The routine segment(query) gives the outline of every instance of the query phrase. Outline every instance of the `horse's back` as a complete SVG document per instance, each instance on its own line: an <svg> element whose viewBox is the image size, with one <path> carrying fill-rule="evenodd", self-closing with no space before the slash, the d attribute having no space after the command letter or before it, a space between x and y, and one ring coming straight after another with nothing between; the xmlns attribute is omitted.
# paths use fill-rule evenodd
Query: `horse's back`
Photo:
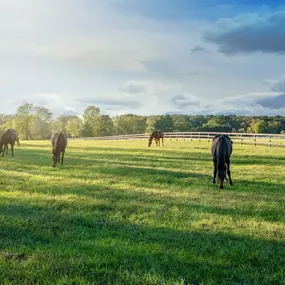
<svg viewBox="0 0 285 285"><path fill-rule="evenodd" d="M60 133L56 132L58 133L54 133L51 138L51 141L53 148L60 147L61 149L65 149L67 145L67 139L65 135L61 132Z"/></svg>
<svg viewBox="0 0 285 285"><path fill-rule="evenodd" d="M17 132L13 129L9 129L9 132L10 130L12 140L16 141L18 138Z"/></svg>
<svg viewBox="0 0 285 285"><path fill-rule="evenodd" d="M51 143L53 147L54 148L55 148L57 139L59 134L60 133L54 133L53 135L52 133L51 139Z"/></svg>
<svg viewBox="0 0 285 285"><path fill-rule="evenodd" d="M1 140L9 143L12 141L16 141L18 138L16 131L13 129L7 129L1 137Z"/></svg>
<svg viewBox="0 0 285 285"><path fill-rule="evenodd" d="M159 130L158 133L161 138L163 138L164 137L164 133L163 132Z"/></svg>
<svg viewBox="0 0 285 285"><path fill-rule="evenodd" d="M163 138L164 134L161 130L155 130L152 135L156 138Z"/></svg>
<svg viewBox="0 0 285 285"><path fill-rule="evenodd" d="M223 141L224 141L226 145L228 157L229 156L232 154L232 142L229 136L227 135L216 135L213 139L211 150L212 155L215 156L218 148L218 144Z"/></svg>

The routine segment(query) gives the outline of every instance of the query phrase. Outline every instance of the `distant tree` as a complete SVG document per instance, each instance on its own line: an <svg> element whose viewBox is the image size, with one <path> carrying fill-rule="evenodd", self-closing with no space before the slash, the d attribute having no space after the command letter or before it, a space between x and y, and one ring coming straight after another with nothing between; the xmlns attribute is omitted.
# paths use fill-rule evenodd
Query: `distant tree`
<svg viewBox="0 0 285 285"><path fill-rule="evenodd" d="M261 119L255 119L257 120L253 120L248 129L248 132L257 133L265 133L266 131L267 125L265 121Z"/></svg>
<svg viewBox="0 0 285 285"><path fill-rule="evenodd" d="M173 125L172 116L170 115L162 115L158 117L160 118L159 119L157 123L157 128L165 132L171 132L173 129Z"/></svg>
<svg viewBox="0 0 285 285"><path fill-rule="evenodd" d="M93 127L93 132L94 136L104 136L113 135L114 133L114 127L113 122L110 116L108 115L101 115L96 119L96 123Z"/></svg>
<svg viewBox="0 0 285 285"><path fill-rule="evenodd" d="M75 116L68 120L68 122L66 128L66 130L69 136L72 137L77 138L81 136L82 135L83 125L82 120L79 118Z"/></svg>
<svg viewBox="0 0 285 285"><path fill-rule="evenodd" d="M194 127L193 126L190 122L189 117L188 115L173 115L172 118L173 127L173 131L178 132L185 132L194 131Z"/></svg>
<svg viewBox="0 0 285 285"><path fill-rule="evenodd" d="M156 116L151 116L147 117L146 124L146 130L147 132L151 132L155 130L156 129L158 129L164 132L168 132L172 131L173 127L172 115L158 115Z"/></svg>
<svg viewBox="0 0 285 285"><path fill-rule="evenodd" d="M51 127L52 113L48 109L44 107L37 106L35 107L34 108L34 118L33 123L31 127L31 133L33 138L40 139L45 139L50 137L52 132Z"/></svg>
<svg viewBox="0 0 285 285"><path fill-rule="evenodd" d="M201 129L200 127L200 131L215 132L231 132L232 130L232 128L230 124L222 117L212 117L205 125L204 123Z"/></svg>
<svg viewBox="0 0 285 285"><path fill-rule="evenodd" d="M266 131L267 133L271 133L276 134L281 132L281 123L277 121L273 120L274 121L269 121L267 124Z"/></svg>
<svg viewBox="0 0 285 285"><path fill-rule="evenodd" d="M95 135L94 130L96 130L96 124L98 123L100 115L100 108L99 108L95 106L89 106L84 110L83 117L83 136L90 137L91 137Z"/></svg>
<svg viewBox="0 0 285 285"><path fill-rule="evenodd" d="M148 116L146 122L146 132L150 133L154 131L156 129L158 129L159 116L158 116L152 115L154 116Z"/></svg>
<svg viewBox="0 0 285 285"><path fill-rule="evenodd" d="M12 122L13 126L17 131L20 137L24 139L32 139L33 137L32 138L31 128L35 119L34 109L34 105L26 103L26 104L20 106L17 110L15 117L14 117Z"/></svg>
<svg viewBox="0 0 285 285"><path fill-rule="evenodd" d="M114 123L115 133L118 134L131 134L144 133L146 129L146 117L136 115L132 114L127 114L123 115L117 116L114 119Z"/></svg>
<svg viewBox="0 0 285 285"><path fill-rule="evenodd" d="M67 129L69 121L75 118L77 118L77 116L58 116L54 122L53 121L52 127L52 131L54 132L58 132L62 131L66 133L68 133L68 129Z"/></svg>

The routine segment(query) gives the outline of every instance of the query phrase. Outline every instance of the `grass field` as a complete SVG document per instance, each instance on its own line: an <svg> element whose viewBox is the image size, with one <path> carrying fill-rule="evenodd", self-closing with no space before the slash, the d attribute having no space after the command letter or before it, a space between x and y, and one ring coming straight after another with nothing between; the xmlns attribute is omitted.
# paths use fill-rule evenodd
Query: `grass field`
<svg viewBox="0 0 285 285"><path fill-rule="evenodd" d="M50 142L22 142L21 147L16 147L14 159L10 155L0 159L0 284L7 284L285 284L285 149L235 144L232 159L232 175L234 186L230 187L226 182L224 191L212 185L212 162L208 142L186 142L166 141L166 148L146 148L147 141L69 141L64 167L52 168Z"/></svg>

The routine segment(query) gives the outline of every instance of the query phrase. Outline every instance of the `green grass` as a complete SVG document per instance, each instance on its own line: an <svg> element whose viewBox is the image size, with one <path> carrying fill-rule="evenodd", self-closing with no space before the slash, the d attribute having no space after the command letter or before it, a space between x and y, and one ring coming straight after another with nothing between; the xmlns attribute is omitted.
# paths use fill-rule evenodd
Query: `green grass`
<svg viewBox="0 0 285 285"><path fill-rule="evenodd" d="M50 142L22 142L21 147L16 147L14 159L10 155L0 159L0 284L7 284L285 284L285 181L284 177L285 163L285 149L235 144L232 159L232 175L234 186L230 187L226 182L224 191L212 185L212 162L208 142L179 142L166 140L166 148L146 148L147 141L69 141L64 166L53 169Z"/></svg>

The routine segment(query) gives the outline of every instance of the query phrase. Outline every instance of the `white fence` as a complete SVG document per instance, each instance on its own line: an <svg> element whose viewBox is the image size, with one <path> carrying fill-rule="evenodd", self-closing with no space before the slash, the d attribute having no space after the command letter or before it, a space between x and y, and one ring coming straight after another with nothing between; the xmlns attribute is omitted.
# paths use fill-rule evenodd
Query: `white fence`
<svg viewBox="0 0 285 285"><path fill-rule="evenodd" d="M177 140L186 140L211 141L213 137L217 134L225 134L229 135L234 142L242 144L263 145L274 146L285 147L285 135L279 134L265 134L243 133L232 133L210 132L164 132L164 139ZM121 135L113 136L95 137L81 138L77 139L92 140L145 140L149 138L150 134L132 134L128 135Z"/></svg>

